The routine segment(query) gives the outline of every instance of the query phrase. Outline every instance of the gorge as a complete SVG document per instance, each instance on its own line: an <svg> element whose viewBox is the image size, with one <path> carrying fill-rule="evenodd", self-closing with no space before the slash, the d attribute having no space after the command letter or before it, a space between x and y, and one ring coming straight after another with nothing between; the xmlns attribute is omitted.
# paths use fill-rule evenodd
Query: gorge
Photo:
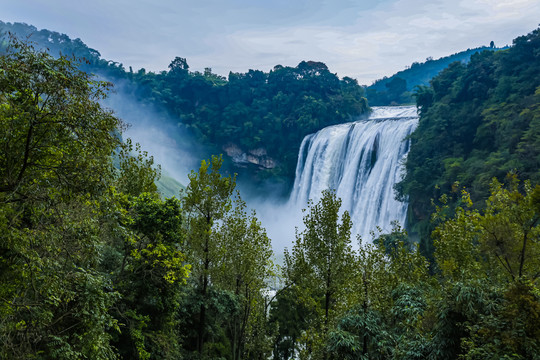
<svg viewBox="0 0 540 360"><path fill-rule="evenodd" d="M0 47L0 106L0 355L0 359L228 359L470 359L537 359L540 347L540 28L516 39L508 50L477 53L467 63L455 62L415 92L417 106L369 107L364 88L351 78L340 78L320 62L303 61L295 67L277 65L268 72L253 70L222 77L210 71L190 71L185 58L176 57L166 72L126 71L121 64L107 61L79 40L48 31L38 32L44 50L10 37ZM74 51L73 59L51 53L60 48ZM410 236L394 229L393 222L406 223ZM104 99L113 81L115 93ZM89 57L80 65L74 56ZM352 215L340 218L339 209Z"/></svg>

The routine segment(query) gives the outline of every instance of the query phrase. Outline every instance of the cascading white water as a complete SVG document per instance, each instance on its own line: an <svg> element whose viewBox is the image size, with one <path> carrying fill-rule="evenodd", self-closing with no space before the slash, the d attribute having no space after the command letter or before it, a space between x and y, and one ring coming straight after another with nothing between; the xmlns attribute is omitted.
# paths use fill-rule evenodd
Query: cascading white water
<svg viewBox="0 0 540 360"><path fill-rule="evenodd" d="M409 150L409 141L405 139L416 127L419 122L415 106L401 106L397 107L375 107L367 120L359 121L327 127L314 134L305 137L300 148L295 181L289 202L293 205L305 207L308 200L318 201L324 189L334 189L338 197L342 199L342 210L349 210L353 223L352 234L359 234L363 240L371 240L370 231L375 231L377 226L386 231L391 230L391 222L396 220L403 225L406 219L407 203L395 201L393 185L401 179L403 169L402 164Z"/></svg>

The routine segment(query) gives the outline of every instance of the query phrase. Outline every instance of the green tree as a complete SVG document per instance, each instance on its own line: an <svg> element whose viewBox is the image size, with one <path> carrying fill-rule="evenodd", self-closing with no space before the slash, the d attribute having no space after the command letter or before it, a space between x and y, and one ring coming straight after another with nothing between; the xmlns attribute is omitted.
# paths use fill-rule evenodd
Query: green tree
<svg viewBox="0 0 540 360"><path fill-rule="evenodd" d="M132 141L129 137L125 142L118 150L117 158L118 160L117 170L115 178L115 186L121 193L133 196L137 196L143 193L155 193L157 190L156 182L160 179L160 166L155 167L153 157L149 156L147 152L142 150L140 144L136 143L134 147Z"/></svg>
<svg viewBox="0 0 540 360"><path fill-rule="evenodd" d="M46 53L36 51L28 45L11 38L7 52L0 56L0 172L0 338L0 358L39 358L72 359L83 358L106 359L115 358L114 350L110 345L110 332L119 327L108 311L118 297L106 275L97 271L103 245L100 219L106 208L101 201L112 182L114 176L111 155L120 142L115 133L121 126L120 120L101 107L98 100L104 96L108 85L94 80L65 57L55 59Z"/></svg>
<svg viewBox="0 0 540 360"><path fill-rule="evenodd" d="M457 181L467 188L472 199L478 208L482 208L490 195L490 181L495 177L501 182L509 171L514 171L522 177L536 183L540 180L538 144L538 123L540 116L539 97L540 79L540 29L536 29L530 33L515 39L512 47L502 51L483 51L472 55L468 63L454 62L432 79L429 87L417 87L416 98L420 113L419 125L411 137L411 148L406 161L406 176L396 187L401 196L409 198L410 218L409 230L419 233L421 246L426 256L431 256L433 250L430 235L434 228L430 224L431 215L434 211L431 199L438 199L443 194L449 194L447 199L451 207L459 206L460 196L453 191L453 184Z"/></svg>
<svg viewBox="0 0 540 360"><path fill-rule="evenodd" d="M361 243L358 252L356 264L356 276L351 285L350 307L339 320L337 326L330 334L328 340L329 351L339 359L361 358L370 359L394 358L399 359L424 359L427 352L427 341L421 330L422 322L426 308L426 288L429 288L428 264L425 258L420 254L417 246L411 246L405 233L396 222L391 233L381 235L371 243Z"/></svg>
<svg viewBox="0 0 540 360"><path fill-rule="evenodd" d="M211 285L211 275L219 260L220 250L213 234L218 221L222 220L231 208L231 195L235 187L235 177L224 177L219 173L222 163L222 157L212 156L211 161L202 161L198 172L193 171L189 176L190 182L186 188L183 200L183 206L188 215L188 230L187 245L189 249L189 259L191 260L193 277L196 281L196 287L201 300L198 314L197 335L197 352L202 355L204 350L204 345L206 333L206 316L209 286Z"/></svg>
<svg viewBox="0 0 540 360"><path fill-rule="evenodd" d="M276 293L275 300L271 302L269 318L269 325L276 327L276 332L273 347L273 355L275 359L280 359L287 360L295 357L295 352L300 342L303 331L307 330L307 327L313 315L303 302L297 300L303 297L298 286L290 286L281 289Z"/></svg>
<svg viewBox="0 0 540 360"><path fill-rule="evenodd" d="M253 211L248 217L245 203L237 193L234 203L234 207L225 217L222 224L216 229L215 238L220 254L215 276L213 280L217 286L234 294L239 304L239 311L235 313L229 321L228 332L232 346L232 359L268 357L263 348L269 346L264 329L261 329L261 318L266 327L265 301L263 293L267 286L266 281L272 276L273 272L271 259L273 254L270 241Z"/></svg>
<svg viewBox="0 0 540 360"><path fill-rule="evenodd" d="M433 234L436 248L435 256L442 276L442 290L447 295L435 303L439 311L433 339L433 358L454 358L459 355L468 359L512 357L518 359L534 358L538 352L538 337L540 333L538 322L540 303L538 289L540 249L538 239L540 232L540 186L533 187L528 181L521 186L515 176L511 176L506 188L496 180L492 181L491 194L483 211L474 209L469 193L462 190L462 205L457 208L454 217L449 219L445 217L443 209L439 209L438 215L443 221Z"/></svg>
<svg viewBox="0 0 540 360"><path fill-rule="evenodd" d="M302 296L302 300L316 315L305 336L306 348L310 358L326 358L327 354L324 348L324 344L329 331L335 324L337 317L343 312L347 302L347 289L351 284L355 271L355 258L350 243L350 231L352 224L348 212L344 212L340 220L339 209L342 201L337 199L334 192L328 190L323 192L320 202L316 204L310 202L307 214L304 218L305 230L298 234L291 254L285 253L286 279L298 287Z"/></svg>
<svg viewBox="0 0 540 360"><path fill-rule="evenodd" d="M521 278L526 278L532 281L537 281L540 275L538 271L540 256L540 248L537 240L540 233L540 215L538 211L538 199L540 192L540 186L532 187L529 181L523 184L524 194L519 191L519 182L515 176L511 176L508 190L495 179L491 187L491 195L487 201L485 210L481 211L472 208L473 204L468 192L462 190L462 202L466 208L458 207L454 218L446 220L438 227L434 233L437 248L436 255L437 262L445 275L458 280L466 276L476 275L480 277L489 274L491 278L502 278L506 281L516 281ZM443 214L441 209L438 214Z"/></svg>
<svg viewBox="0 0 540 360"><path fill-rule="evenodd" d="M4 135L1 139L0 218L0 357L32 359L115 359L118 355L133 358L171 358L178 354L176 338L175 317L180 290L189 272L181 248L184 241L179 200L172 199L162 201L157 197L155 181L159 175L150 158L136 146L134 154L131 142L120 143L121 121L99 105L99 100L105 96L109 84L93 81L90 76L78 69L75 62L62 57L55 59L43 52L37 52L30 46L12 39L7 53L0 57L0 127Z"/></svg>
<svg viewBox="0 0 540 360"><path fill-rule="evenodd" d="M111 112L103 109L96 100L104 97L109 84L92 80L89 75L77 69L74 63L65 58L54 59L46 53L34 51L31 46L12 40L8 53L0 57L1 119L2 133L7 135L3 138L0 168L3 175L0 190L4 201L17 202L44 197L44 191L60 188L68 188L73 192L84 193L91 189L96 193L106 188L104 180L111 176L112 168L109 158L120 142L114 134L123 125Z"/></svg>
<svg viewBox="0 0 540 360"><path fill-rule="evenodd" d="M185 263L186 259L182 250L185 238L185 232L182 226L182 211L179 200L175 198L161 200L156 193L143 193L137 197L129 199L125 195L117 194L119 206L117 212L119 226L115 224L111 228L115 233L104 261L104 270L111 274L114 286L121 295L121 299L115 304L114 313L119 320L121 333L114 335L114 344L123 358L158 359L174 359L180 355L179 334L176 327L178 310L182 292L191 267Z"/></svg>

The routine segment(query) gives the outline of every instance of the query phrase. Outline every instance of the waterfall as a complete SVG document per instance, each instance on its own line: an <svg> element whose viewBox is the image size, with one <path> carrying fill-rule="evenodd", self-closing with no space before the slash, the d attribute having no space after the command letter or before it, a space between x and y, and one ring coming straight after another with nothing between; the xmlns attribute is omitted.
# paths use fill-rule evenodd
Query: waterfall
<svg viewBox="0 0 540 360"><path fill-rule="evenodd" d="M309 198L317 203L324 189L333 189L342 201L342 210L346 210L350 213L353 223L352 234L359 234L364 241L371 239L370 231L375 231L377 226L388 232L391 228L391 222L397 220L402 226L405 222L408 204L395 200L393 187L396 182L400 181L404 170L402 165L409 149L409 141L404 139L414 130L419 122L415 106L403 106L391 107L374 107L368 119L359 121L327 127L314 134L305 137L300 147L294 185L289 201L291 205L305 207Z"/></svg>

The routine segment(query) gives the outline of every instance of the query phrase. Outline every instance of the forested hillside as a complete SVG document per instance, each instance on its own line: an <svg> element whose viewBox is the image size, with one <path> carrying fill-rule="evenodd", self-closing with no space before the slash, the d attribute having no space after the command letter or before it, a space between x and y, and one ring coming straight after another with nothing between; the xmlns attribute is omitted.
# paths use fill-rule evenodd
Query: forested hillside
<svg viewBox="0 0 540 360"><path fill-rule="evenodd" d="M98 51L89 48L79 39L72 40L66 35L47 30L38 30L33 26L17 23L13 24L0 22L0 32L11 32L36 44L56 56L60 53L83 60L80 69L96 74L113 83L122 82L122 89L140 103L150 105L170 115L179 126L186 129L200 142L214 147L216 152L228 153L236 156L235 161L250 156L253 161L243 161L242 166L254 165L256 169L266 169L258 177L272 177L290 182L293 178L298 150L303 137L326 126L346 122L367 112L368 108L363 89L354 79L346 77L341 80L321 62L303 61L295 67L277 65L271 71L250 70L246 73L229 73L227 78L214 74L209 67L203 73L190 71L186 58L177 57L171 61L168 70L155 73L141 69L137 71L127 70L120 64L102 59Z"/></svg>
<svg viewBox="0 0 540 360"><path fill-rule="evenodd" d="M398 72L394 75L377 80L371 85L366 88L366 95L371 106L389 105L410 104L415 103L414 92L416 86L425 86L429 85L429 81L452 63L458 61L465 64L469 61L472 55L487 50L494 51L508 48L496 48L493 43L491 47L482 47L470 49L448 56L435 60L429 57L424 63L414 62L404 70Z"/></svg>
<svg viewBox="0 0 540 360"><path fill-rule="evenodd" d="M429 87L421 87L416 94L420 115L419 126L411 137L412 142L406 165L406 177L398 186L399 194L409 197L411 222L421 234L423 247L429 248L430 214L434 210L430 199L437 199L443 194L454 192L454 199L461 197L455 190L463 186L469 190L474 201L480 204L489 196L489 185L493 177L503 181L508 172L516 174L522 179L529 179L535 183L540 182L540 29L515 39L512 47L506 50L494 52L486 51L473 55L469 63L455 62L432 80Z"/></svg>

